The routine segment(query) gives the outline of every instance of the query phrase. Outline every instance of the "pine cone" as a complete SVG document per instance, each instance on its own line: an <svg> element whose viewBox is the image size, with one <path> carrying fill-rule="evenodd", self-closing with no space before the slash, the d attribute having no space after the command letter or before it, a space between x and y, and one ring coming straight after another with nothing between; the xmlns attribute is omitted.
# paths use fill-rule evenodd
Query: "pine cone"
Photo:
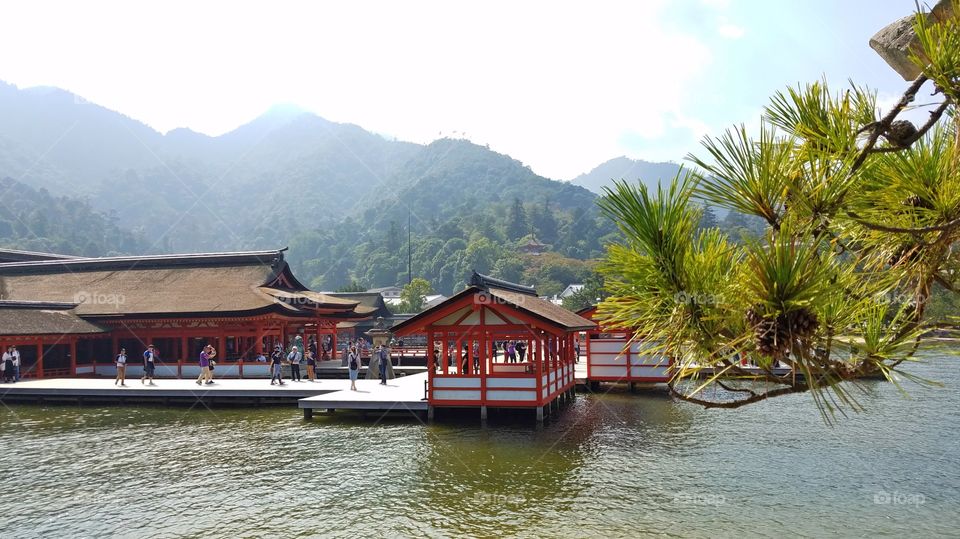
<svg viewBox="0 0 960 539"><path fill-rule="evenodd" d="M903 147L908 146L912 139L917 133L917 129L910 121L904 120L898 120L893 122L884 134L888 141L897 146Z"/></svg>

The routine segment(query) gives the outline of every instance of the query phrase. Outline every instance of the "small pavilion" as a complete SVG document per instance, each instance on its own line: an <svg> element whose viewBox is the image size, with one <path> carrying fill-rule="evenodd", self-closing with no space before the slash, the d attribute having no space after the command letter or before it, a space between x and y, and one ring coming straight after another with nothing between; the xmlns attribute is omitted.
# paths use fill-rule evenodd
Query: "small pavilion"
<svg viewBox="0 0 960 539"><path fill-rule="evenodd" d="M479 408L482 420L486 418L488 408L535 408L538 421L543 421L545 408L559 407L559 401L572 398L574 387L575 339L579 332L595 328L593 322L539 297L534 289L485 276L474 272L466 289L443 302L392 327L396 337L426 335L428 376L427 397L431 416L435 407ZM507 355L507 348L516 348L518 344L524 351L513 359Z"/></svg>
<svg viewBox="0 0 960 539"><path fill-rule="evenodd" d="M667 383L673 375L672 359L652 352L649 345L636 338L633 332L606 327L602 321L598 321L596 327L586 333L587 381L592 382L616 382L629 384L632 388L634 384ZM596 321L597 307L592 306L581 310L576 313L587 319Z"/></svg>

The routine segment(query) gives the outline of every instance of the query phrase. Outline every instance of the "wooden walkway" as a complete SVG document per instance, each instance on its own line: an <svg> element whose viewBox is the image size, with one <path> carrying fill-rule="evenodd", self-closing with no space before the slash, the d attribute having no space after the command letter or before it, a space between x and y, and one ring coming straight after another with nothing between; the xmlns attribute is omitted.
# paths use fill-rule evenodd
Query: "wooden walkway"
<svg viewBox="0 0 960 539"><path fill-rule="evenodd" d="M96 378L58 378L17 382L13 384L0 384L0 402L159 402L165 404L197 403L246 404L292 403L302 398L340 391L349 387L349 380L319 380L315 382L293 382L286 380L284 385L271 385L267 379L220 379L209 385L197 385L194 380L170 379L155 380L154 385L142 385L139 378L126 380L126 386L114 385L114 379Z"/></svg>
<svg viewBox="0 0 960 539"><path fill-rule="evenodd" d="M418 374L389 380L386 386L380 384L378 380L357 380L357 391L349 391L349 380L343 390L308 397L299 400L299 407L304 410L304 417L308 419L312 417L314 410L322 410L331 412L337 410L351 410L393 412L410 412L414 414L427 411L428 407L424 391L427 373Z"/></svg>

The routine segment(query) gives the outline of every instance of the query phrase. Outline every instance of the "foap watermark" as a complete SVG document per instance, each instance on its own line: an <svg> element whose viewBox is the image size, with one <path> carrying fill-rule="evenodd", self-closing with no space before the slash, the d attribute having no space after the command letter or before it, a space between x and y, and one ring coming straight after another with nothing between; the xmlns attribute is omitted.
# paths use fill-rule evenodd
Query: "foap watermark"
<svg viewBox="0 0 960 539"><path fill-rule="evenodd" d="M911 505L916 507L925 503L925 495L918 493L905 493L897 491L889 492L880 490L873 495L874 503L880 505Z"/></svg>
<svg viewBox="0 0 960 539"><path fill-rule="evenodd" d="M100 292L78 291L73 298L73 302L78 304L95 305L109 305L118 306L125 303L125 295L121 293L106 293Z"/></svg>
<svg viewBox="0 0 960 539"><path fill-rule="evenodd" d="M484 492L476 492L473 497L475 503L480 504L502 506L508 506L514 508L524 505L525 501L522 496L515 494L494 493Z"/></svg>
<svg viewBox="0 0 960 539"><path fill-rule="evenodd" d="M509 304L522 305L525 301L526 296L520 294L508 301L493 294L487 291L481 291L474 296L474 302L480 305Z"/></svg>
<svg viewBox="0 0 960 539"><path fill-rule="evenodd" d="M723 303L723 297L721 294L703 293L699 293L682 291L675 294L674 297L675 302L683 304L695 303L701 305L717 305Z"/></svg>
<svg viewBox="0 0 960 539"><path fill-rule="evenodd" d="M672 501L673 504L677 504L699 506L718 506L726 504L726 499L724 495L710 492L679 492L674 494Z"/></svg>

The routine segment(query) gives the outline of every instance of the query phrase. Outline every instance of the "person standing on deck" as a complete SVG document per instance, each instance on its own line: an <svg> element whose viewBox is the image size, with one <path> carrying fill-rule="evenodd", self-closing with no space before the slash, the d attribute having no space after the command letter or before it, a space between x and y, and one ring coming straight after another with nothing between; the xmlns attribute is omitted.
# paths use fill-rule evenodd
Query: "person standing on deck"
<svg viewBox="0 0 960 539"><path fill-rule="evenodd" d="M480 350L479 341L473 341L472 349L473 357L473 364L474 374L479 374L480 370Z"/></svg>
<svg viewBox="0 0 960 539"><path fill-rule="evenodd" d="M307 377L310 382L316 382L316 365L315 354L311 349L306 352L306 361Z"/></svg>
<svg viewBox="0 0 960 539"><path fill-rule="evenodd" d="M201 352L200 357L199 364L201 368L201 372L196 382L199 385L203 384L205 380L206 384L213 384L211 368L211 362L216 355L216 351L212 345L206 345Z"/></svg>
<svg viewBox="0 0 960 539"><path fill-rule="evenodd" d="M347 367L348 365L350 351L352 350L352 345L350 340L348 339L345 346L343 354L341 358L341 367Z"/></svg>
<svg viewBox="0 0 960 539"><path fill-rule="evenodd" d="M292 345L288 348L287 353L292 352L293 348L296 348L300 353L302 358L306 350L306 346L305 346L301 335L297 335L293 338Z"/></svg>
<svg viewBox="0 0 960 539"><path fill-rule="evenodd" d="M516 347L513 341L509 341L506 345L506 353L510 363L517 363Z"/></svg>
<svg viewBox="0 0 960 539"><path fill-rule="evenodd" d="M3 355L2 358L3 382L10 382L14 380L18 373L15 372L14 361L15 354L17 354L15 346L9 346Z"/></svg>
<svg viewBox="0 0 960 539"><path fill-rule="evenodd" d="M291 366L291 381L302 381L300 374L300 367L302 356L297 346L293 346L290 352L287 356L287 359Z"/></svg>
<svg viewBox="0 0 960 539"><path fill-rule="evenodd" d="M274 385L276 380L280 385L285 385L282 379L282 370L283 352L281 346L278 344L271 355L271 361L270 365L271 373L270 385Z"/></svg>
<svg viewBox="0 0 960 539"><path fill-rule="evenodd" d="M459 373L462 375L469 374L469 345L467 342L463 342L462 347L461 357L460 364L460 369Z"/></svg>
<svg viewBox="0 0 960 539"><path fill-rule="evenodd" d="M147 348L147 350L143 353L144 359L144 368L141 382L143 385L148 377L149 379L149 385L154 385L153 380L155 372L156 349L152 343Z"/></svg>
<svg viewBox="0 0 960 539"><path fill-rule="evenodd" d="M350 391L357 391L355 383L357 379L361 362L359 352L356 346L352 346L348 355L348 363L349 377L351 381Z"/></svg>
<svg viewBox="0 0 960 539"><path fill-rule="evenodd" d="M14 382L20 382L21 357L16 346L12 345L10 348L12 349L11 356L12 354L13 370L13 376Z"/></svg>
<svg viewBox="0 0 960 539"><path fill-rule="evenodd" d="M576 334L574 344L575 359L575 363L579 363L580 353L581 350L580 345L580 341L579 334Z"/></svg>
<svg viewBox="0 0 960 539"><path fill-rule="evenodd" d="M333 346L333 341L331 335L325 335L323 339L322 350L323 350L321 360L325 361L331 358L330 354L332 350Z"/></svg>
<svg viewBox="0 0 960 539"><path fill-rule="evenodd" d="M116 366L117 374L115 380L115 386L119 381L119 385L124 386L125 384L125 371L127 359L126 352L125 348L121 348L118 355L116 359Z"/></svg>
<svg viewBox="0 0 960 539"><path fill-rule="evenodd" d="M387 361L390 361L389 357L385 348L382 344L377 347L376 352L378 356L379 364L379 372L381 381L380 384L383 385L387 385Z"/></svg>
<svg viewBox="0 0 960 539"><path fill-rule="evenodd" d="M525 341L518 341L515 346L515 349L518 355L519 362L523 363L525 361L526 349L526 345Z"/></svg>

